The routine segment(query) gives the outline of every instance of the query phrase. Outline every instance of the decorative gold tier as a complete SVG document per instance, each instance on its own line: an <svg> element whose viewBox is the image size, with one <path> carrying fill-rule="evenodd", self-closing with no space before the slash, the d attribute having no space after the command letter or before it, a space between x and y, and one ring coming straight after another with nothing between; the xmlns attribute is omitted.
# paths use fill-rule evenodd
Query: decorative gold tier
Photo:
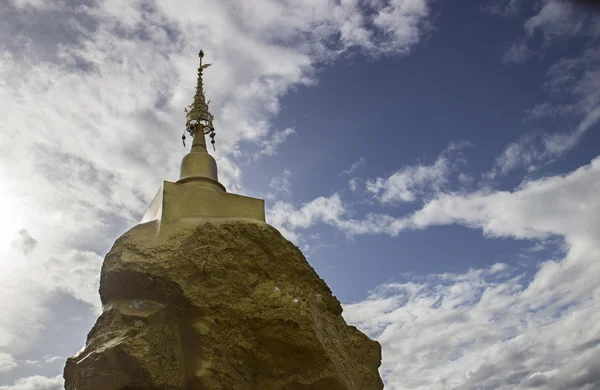
<svg viewBox="0 0 600 390"><path fill-rule="evenodd" d="M165 181L147 210L140 223L158 220L162 223L172 223L181 218L208 217L229 217L246 218L265 221L265 215L264 200L255 198L232 194L206 187L202 181L194 181L183 183L176 183Z"/></svg>

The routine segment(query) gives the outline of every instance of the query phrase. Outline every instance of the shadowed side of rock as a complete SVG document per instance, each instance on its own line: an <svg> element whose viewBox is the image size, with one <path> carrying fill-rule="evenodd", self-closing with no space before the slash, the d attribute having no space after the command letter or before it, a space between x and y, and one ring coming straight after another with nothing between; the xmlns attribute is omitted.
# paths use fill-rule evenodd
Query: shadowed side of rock
<svg viewBox="0 0 600 390"><path fill-rule="evenodd" d="M100 290L104 310L88 337L85 349L78 355L69 359L65 368L66 389L125 389L129 388L186 389L382 389L383 384L378 373L381 357L381 346L344 321L341 306L298 249L267 223L238 220L199 220L162 225L158 236L153 222L137 226L118 239L103 263Z"/></svg>

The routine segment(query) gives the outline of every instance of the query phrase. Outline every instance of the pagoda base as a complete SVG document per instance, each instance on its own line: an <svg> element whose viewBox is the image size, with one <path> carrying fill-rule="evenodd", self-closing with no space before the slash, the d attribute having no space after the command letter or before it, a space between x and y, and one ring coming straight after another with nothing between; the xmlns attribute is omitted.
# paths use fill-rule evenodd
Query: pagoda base
<svg viewBox="0 0 600 390"><path fill-rule="evenodd" d="M227 217L248 218L265 222L265 215L264 200L255 198L232 194L212 189L193 182L179 183L164 181L145 214L140 223L158 220L162 223L171 223L183 217Z"/></svg>

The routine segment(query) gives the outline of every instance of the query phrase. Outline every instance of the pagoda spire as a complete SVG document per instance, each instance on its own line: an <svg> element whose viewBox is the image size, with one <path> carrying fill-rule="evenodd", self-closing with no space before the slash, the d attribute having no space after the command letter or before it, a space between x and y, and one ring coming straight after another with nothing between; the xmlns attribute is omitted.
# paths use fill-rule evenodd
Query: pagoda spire
<svg viewBox="0 0 600 390"><path fill-rule="evenodd" d="M186 130L193 138L191 150L183 157L180 168L180 176L177 184L189 183L206 187L225 192L225 187L218 180L217 166L214 158L207 152L205 135L210 134L212 144L214 149L215 139L215 132L213 124L213 116L210 112L204 95L203 84L203 70L211 64L202 64L204 53L201 49L199 54L200 60L196 90L192 104L185 108L186 116ZM186 137L184 132L182 138L184 145Z"/></svg>
<svg viewBox="0 0 600 390"><path fill-rule="evenodd" d="M204 55L203 50L200 50L199 55L200 59L198 71L198 76L196 90L194 97L193 103L189 106L185 108L186 116L186 129L193 138L196 132L197 131L201 131L205 134L210 134L213 149L215 149L215 132L213 124L213 115L210 113L208 105L204 94L203 83L203 70L212 64L203 64L202 62ZM185 147L185 130L182 139Z"/></svg>

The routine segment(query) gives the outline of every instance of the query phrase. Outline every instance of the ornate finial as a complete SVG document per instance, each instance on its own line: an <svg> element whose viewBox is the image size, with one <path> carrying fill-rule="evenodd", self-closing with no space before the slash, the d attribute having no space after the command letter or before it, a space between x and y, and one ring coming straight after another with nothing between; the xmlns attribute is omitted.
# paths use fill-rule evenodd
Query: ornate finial
<svg viewBox="0 0 600 390"><path fill-rule="evenodd" d="M201 128L205 134L210 134L212 144L215 148L215 131L212 123L213 117L209 110L208 105L205 99L203 88L203 81L202 77L204 69L210 66L212 64L202 64L202 59L205 55L202 49L199 53L200 61L198 72L198 79L193 104L185 108L186 116L186 129L193 138L196 128ZM182 139L185 147L185 130Z"/></svg>

